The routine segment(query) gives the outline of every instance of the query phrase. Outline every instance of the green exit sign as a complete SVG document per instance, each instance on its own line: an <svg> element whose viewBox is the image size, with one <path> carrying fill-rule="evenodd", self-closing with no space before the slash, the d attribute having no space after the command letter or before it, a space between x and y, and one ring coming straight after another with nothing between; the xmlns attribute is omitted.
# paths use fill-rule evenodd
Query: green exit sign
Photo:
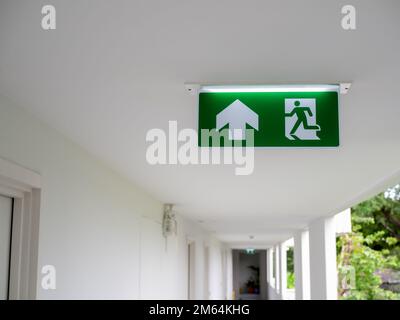
<svg viewBox="0 0 400 320"><path fill-rule="evenodd" d="M228 132L227 139L231 142L241 142L245 145L248 139L248 129L252 129L254 134L254 147L339 147L339 125L338 104L339 86L332 85L328 86L300 87L267 87L261 88L253 87L233 89L229 88L205 88L200 91L199 98L199 146L207 146L212 144L201 134L202 128L216 132Z"/></svg>

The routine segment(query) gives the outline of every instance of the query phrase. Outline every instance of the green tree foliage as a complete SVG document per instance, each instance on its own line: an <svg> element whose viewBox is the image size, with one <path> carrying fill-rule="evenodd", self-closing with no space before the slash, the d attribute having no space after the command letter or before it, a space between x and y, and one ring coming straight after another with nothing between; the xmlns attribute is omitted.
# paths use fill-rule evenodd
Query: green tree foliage
<svg viewBox="0 0 400 320"><path fill-rule="evenodd" d="M380 232L379 236L373 236L369 246L373 246L373 249L381 250L382 249L393 249L393 245L399 246L400 238L400 184L394 187L389 189L384 193L379 194L372 198L359 204L352 209L352 217L353 223L358 229L364 236L374 235L375 233Z"/></svg>
<svg viewBox="0 0 400 320"><path fill-rule="evenodd" d="M381 288L382 282L379 272L387 270L400 270L400 186L396 186L370 199L359 204L352 208L352 219L353 233L339 237L337 242L338 250L339 296L343 299L400 299L400 294L387 290Z"/></svg>
<svg viewBox="0 0 400 320"><path fill-rule="evenodd" d="M381 251L374 250L365 244L365 239L362 234L354 234L340 237L338 243L342 250L338 260L339 264L339 295L344 299L376 300L379 299L399 299L400 295L381 288L382 280L376 272L388 267L388 259L383 255ZM342 249L347 247L347 249Z"/></svg>
<svg viewBox="0 0 400 320"><path fill-rule="evenodd" d="M295 287L294 265L294 251L293 247L289 247L287 253L287 288L291 289Z"/></svg>

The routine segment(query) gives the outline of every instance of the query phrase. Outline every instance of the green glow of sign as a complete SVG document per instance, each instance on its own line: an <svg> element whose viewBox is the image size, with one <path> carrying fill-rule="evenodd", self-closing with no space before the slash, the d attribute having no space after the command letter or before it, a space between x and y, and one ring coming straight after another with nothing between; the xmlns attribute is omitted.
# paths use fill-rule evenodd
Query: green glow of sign
<svg viewBox="0 0 400 320"><path fill-rule="evenodd" d="M241 144L245 145L248 141L246 130L254 130L254 147L339 147L339 121L338 108L339 102L337 89L321 90L310 88L299 89L290 91L290 87L283 90L278 88L265 90L258 89L246 90L212 89L199 93L199 146L227 146ZM220 144L215 145L211 137L202 136L201 129L206 129L218 134L225 133L225 139L221 139Z"/></svg>

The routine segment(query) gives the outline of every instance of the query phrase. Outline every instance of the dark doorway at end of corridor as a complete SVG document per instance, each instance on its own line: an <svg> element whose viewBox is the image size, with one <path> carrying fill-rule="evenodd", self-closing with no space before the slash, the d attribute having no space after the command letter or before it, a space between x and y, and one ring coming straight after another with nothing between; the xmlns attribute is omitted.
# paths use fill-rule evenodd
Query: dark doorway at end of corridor
<svg viewBox="0 0 400 320"><path fill-rule="evenodd" d="M234 296L236 300L267 300L266 263L266 250L245 249L245 250L234 249L232 253L233 265L233 284Z"/></svg>

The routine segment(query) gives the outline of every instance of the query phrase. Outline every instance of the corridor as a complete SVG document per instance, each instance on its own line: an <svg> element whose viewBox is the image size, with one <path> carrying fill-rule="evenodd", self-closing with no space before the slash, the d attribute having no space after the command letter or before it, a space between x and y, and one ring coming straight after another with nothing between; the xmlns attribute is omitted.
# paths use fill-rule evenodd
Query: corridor
<svg viewBox="0 0 400 320"><path fill-rule="evenodd" d="M72 1L4 0L0 2L0 300L138 299L185 300L338 300L337 236L353 233L350 208L400 182L400 109L398 99L400 7L400 0L361 0L348 5L338 0L265 1L99 0Z"/></svg>

